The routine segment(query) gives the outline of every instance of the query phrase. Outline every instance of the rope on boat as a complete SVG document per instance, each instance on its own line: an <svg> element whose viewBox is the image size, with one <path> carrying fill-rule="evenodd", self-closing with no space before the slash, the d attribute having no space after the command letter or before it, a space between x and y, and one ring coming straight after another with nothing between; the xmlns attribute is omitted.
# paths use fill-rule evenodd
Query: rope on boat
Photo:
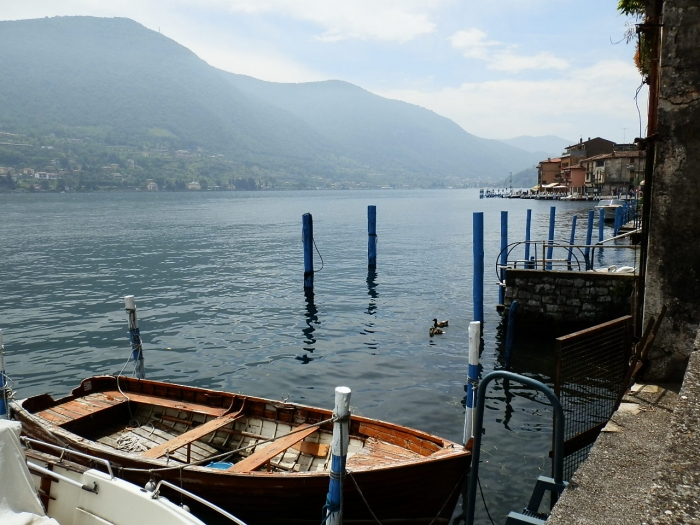
<svg viewBox="0 0 700 525"><path fill-rule="evenodd" d="M125 434L118 438L116 444L118 449L122 451L129 452L143 452L149 449L148 447L142 443L138 437L131 434Z"/></svg>
<svg viewBox="0 0 700 525"><path fill-rule="evenodd" d="M293 430L285 434L262 440L240 448L217 455L208 457L201 460L186 464L152 469L129 467L119 467L119 472L162 472L166 471L187 469L188 467L201 466L202 464L220 460L224 461L235 454L268 442L272 442L282 438L308 429L309 427L306 427ZM334 413L332 418L309 424L310 427L321 427L319 426L336 421L341 421L345 418L338 418Z"/></svg>

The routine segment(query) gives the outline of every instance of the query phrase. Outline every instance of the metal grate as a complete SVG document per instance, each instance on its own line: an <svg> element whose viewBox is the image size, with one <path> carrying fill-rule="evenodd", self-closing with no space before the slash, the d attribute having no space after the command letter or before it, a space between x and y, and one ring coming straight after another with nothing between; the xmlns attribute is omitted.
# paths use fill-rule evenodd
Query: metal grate
<svg viewBox="0 0 700 525"><path fill-rule="evenodd" d="M615 410L631 350L631 338L632 316L626 316L556 339L557 361L555 383L555 393L559 398L565 414L564 447L564 479L569 480L578 467L586 458L596 438Z"/></svg>

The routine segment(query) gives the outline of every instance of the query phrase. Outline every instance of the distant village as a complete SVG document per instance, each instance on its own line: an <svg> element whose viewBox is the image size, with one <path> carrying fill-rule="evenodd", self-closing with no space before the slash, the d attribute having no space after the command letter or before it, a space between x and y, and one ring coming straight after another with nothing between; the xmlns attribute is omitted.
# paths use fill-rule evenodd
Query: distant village
<svg viewBox="0 0 700 525"><path fill-rule="evenodd" d="M619 144L597 137L566 147L561 157L544 159L537 165L538 177L537 186L530 189L530 193L541 195L572 199L587 199L611 196L632 195L644 184L645 152L639 149L636 144Z"/></svg>

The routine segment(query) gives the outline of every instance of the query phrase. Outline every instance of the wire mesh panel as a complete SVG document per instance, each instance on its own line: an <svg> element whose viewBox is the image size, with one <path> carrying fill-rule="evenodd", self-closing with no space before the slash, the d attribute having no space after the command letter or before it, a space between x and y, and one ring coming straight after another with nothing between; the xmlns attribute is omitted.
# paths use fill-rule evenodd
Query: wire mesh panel
<svg viewBox="0 0 700 525"><path fill-rule="evenodd" d="M557 361L555 383L555 393L559 398L563 408L565 417L564 446L564 479L569 480L578 467L586 458L596 438L615 410L631 350L631 338L632 316L626 316L556 339Z"/></svg>

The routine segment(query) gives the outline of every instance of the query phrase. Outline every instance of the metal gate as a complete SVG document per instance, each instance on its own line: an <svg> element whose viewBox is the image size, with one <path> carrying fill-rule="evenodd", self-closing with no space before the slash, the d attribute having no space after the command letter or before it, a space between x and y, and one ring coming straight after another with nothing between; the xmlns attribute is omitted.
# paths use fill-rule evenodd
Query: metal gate
<svg viewBox="0 0 700 525"><path fill-rule="evenodd" d="M569 480L578 467L586 458L595 440L617 407L619 396L624 380L631 352L632 316L625 316L605 323L556 339L556 359L555 393L559 398L565 415L564 442L564 479Z"/></svg>

